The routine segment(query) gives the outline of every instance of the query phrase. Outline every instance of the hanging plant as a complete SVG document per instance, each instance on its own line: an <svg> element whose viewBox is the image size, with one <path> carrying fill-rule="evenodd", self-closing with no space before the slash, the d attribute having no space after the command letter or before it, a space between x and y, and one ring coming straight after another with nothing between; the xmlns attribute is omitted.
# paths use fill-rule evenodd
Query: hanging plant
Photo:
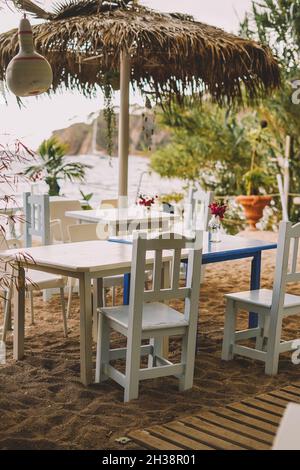
<svg viewBox="0 0 300 470"><path fill-rule="evenodd" d="M155 117L155 113L153 113L149 112L152 110L152 105L150 100L148 96L146 96L145 103L145 107L146 111L142 114L143 121L143 125L142 129L144 134L144 138L145 146L150 153L152 149L152 138L154 133Z"/></svg>
<svg viewBox="0 0 300 470"><path fill-rule="evenodd" d="M106 136L107 144L107 151L108 155L111 159L113 152L113 140L116 122L115 114L114 110L113 101L113 89L110 83L106 83L103 87L104 91L104 117L106 122L107 128Z"/></svg>

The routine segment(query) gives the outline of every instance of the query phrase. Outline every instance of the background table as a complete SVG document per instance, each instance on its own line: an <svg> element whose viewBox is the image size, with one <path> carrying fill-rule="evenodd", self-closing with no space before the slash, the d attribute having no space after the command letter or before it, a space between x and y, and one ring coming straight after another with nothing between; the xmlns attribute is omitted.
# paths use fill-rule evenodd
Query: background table
<svg viewBox="0 0 300 470"><path fill-rule="evenodd" d="M171 224L177 217L168 213L151 210L148 212L144 211L137 207L132 208L124 209L125 208L115 209L81 210L82 211L66 211L65 215L74 219L74 218L81 222L98 223L102 223L109 226L111 234L117 234L121 232L131 232L137 229L150 229L154 230L160 228L169 229Z"/></svg>

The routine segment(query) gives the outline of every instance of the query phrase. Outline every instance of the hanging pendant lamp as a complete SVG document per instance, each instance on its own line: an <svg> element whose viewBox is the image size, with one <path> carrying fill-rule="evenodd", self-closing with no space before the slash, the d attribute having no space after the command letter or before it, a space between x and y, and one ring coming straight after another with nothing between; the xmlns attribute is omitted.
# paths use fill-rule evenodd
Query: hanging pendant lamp
<svg viewBox="0 0 300 470"><path fill-rule="evenodd" d="M7 68L6 75L7 84L10 91L19 97L25 97L38 95L47 91L50 87L52 83L53 77L51 66L46 59L35 51L34 47L32 29L29 21L24 14L24 17L20 22L18 33L19 39L19 53L12 59Z"/></svg>

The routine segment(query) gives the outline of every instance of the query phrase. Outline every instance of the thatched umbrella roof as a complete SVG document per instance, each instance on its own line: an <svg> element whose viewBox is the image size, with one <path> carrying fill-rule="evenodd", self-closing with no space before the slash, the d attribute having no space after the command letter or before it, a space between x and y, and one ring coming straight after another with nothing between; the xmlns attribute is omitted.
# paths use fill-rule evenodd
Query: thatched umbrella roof
<svg viewBox="0 0 300 470"><path fill-rule="evenodd" d="M120 54L124 50L131 55L131 83L142 90L153 90L157 98L164 94L180 97L191 90L201 94L208 91L218 102L241 101L243 96L251 99L262 96L279 85L280 77L278 65L269 48L225 32L218 28L196 21L191 17L185 15L160 13L138 5L129 0L106 1L102 0L75 0L56 6L53 12L47 12L29 0L19 0L19 5L36 16L47 21L33 27L36 49L50 61L54 74L53 93L63 85L68 89L77 89L87 95L93 94L98 85L103 85L103 77L109 72L119 70ZM0 79L4 79L7 65L18 50L18 41L17 30L15 29L0 35Z"/></svg>

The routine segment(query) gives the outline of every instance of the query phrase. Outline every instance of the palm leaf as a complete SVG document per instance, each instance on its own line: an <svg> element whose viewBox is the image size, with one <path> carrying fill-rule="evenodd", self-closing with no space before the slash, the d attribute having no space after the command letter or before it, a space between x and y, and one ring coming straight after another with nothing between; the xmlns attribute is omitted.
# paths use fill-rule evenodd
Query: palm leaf
<svg viewBox="0 0 300 470"><path fill-rule="evenodd" d="M53 15L45 10L35 3L30 0L12 0L16 8L20 10L25 11L32 14L37 18L47 19L51 19Z"/></svg>

